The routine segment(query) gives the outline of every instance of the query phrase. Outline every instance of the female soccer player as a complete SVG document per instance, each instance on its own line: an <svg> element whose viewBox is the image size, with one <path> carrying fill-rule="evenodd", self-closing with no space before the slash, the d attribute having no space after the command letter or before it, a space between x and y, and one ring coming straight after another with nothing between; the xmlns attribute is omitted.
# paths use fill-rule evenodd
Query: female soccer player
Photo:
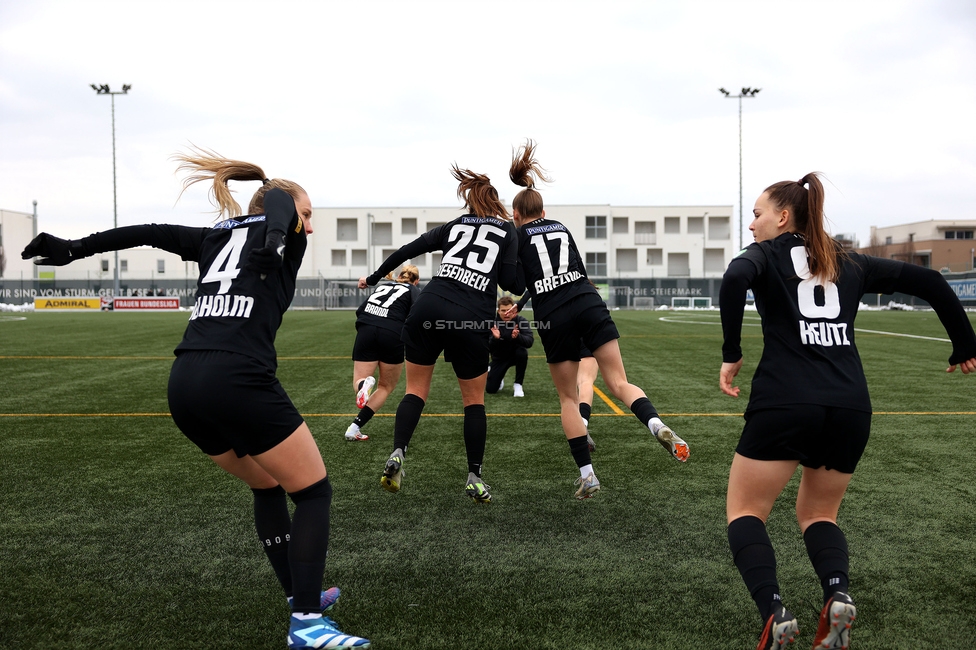
<svg viewBox="0 0 976 650"><path fill-rule="evenodd" d="M593 352L607 385L616 397L624 402L673 457L683 462L688 459L688 445L661 421L656 410L642 389L628 382L617 341L619 335L605 303L586 275L585 268L572 236L561 222L546 219L541 195L534 188L536 178L549 181L534 157L535 142L529 140L514 154L509 176L515 184L525 188L513 198L513 212L519 239L519 280L531 295L537 328L560 400L562 426L580 472L575 495L577 499L590 498L600 489L600 483L594 474L584 425L580 416L577 384L581 342Z"/></svg>
<svg viewBox="0 0 976 650"><path fill-rule="evenodd" d="M261 543L291 605L288 648L369 647L369 640L342 634L323 612L336 599L338 590L321 591L329 534L329 519L332 490L321 455L309 429L276 378L275 335L294 294L296 276L311 232L312 207L307 192L291 180L269 179L258 165L226 159L210 151L196 150L176 157L181 171L191 172L184 182L184 190L197 182L212 181L211 193L225 219L208 228L150 224L113 229L78 240L63 240L43 232L24 249L22 258L43 257L34 263L60 265L99 253L149 244L200 264L196 302L171 371L167 395L172 416L178 428L222 469L245 482L253 491L255 524ZM261 181L244 217L226 185L230 181ZM294 517L289 516L286 495L295 503Z"/></svg>
<svg viewBox="0 0 976 650"><path fill-rule="evenodd" d="M762 322L764 349L753 379L743 431L732 462L727 493L728 539L735 562L765 623L757 649L782 648L798 634L796 618L783 606L775 568L775 555L764 524L776 499L799 466L803 467L795 508L804 543L823 590L823 603L814 648L847 648L856 608L849 594L848 542L836 522L840 504L869 437L871 409L866 380L854 342L854 321L862 294L904 292L924 299L935 309L953 344L948 373L959 366L964 374L976 371L976 335L957 298L940 273L907 263L842 251L824 229L824 190L816 172L795 181L783 181L769 186L757 200L751 225L755 241L730 263L720 289L720 302L724 339L719 388L735 398L740 390L732 384L743 364L740 337L746 293L751 287Z"/></svg>
<svg viewBox="0 0 976 650"><path fill-rule="evenodd" d="M413 265L405 265L395 281L381 282L376 289L361 305L357 311L357 334L353 350L354 370L353 386L357 392L356 403L360 412L344 433L346 441L367 441L369 437L361 432L362 428L382 406L399 381L404 361L404 348L401 337L404 322L419 294L419 269ZM378 387L373 374L379 367L379 382Z"/></svg>
<svg viewBox="0 0 976 650"><path fill-rule="evenodd" d="M491 502L490 488L481 479L487 429L484 398L489 360L488 335L493 320L497 285L509 291L516 281L517 237L506 208L486 176L455 166L451 170L459 184L457 192L469 213L427 232L395 252L371 276L359 279L360 288L375 285L379 279L407 260L432 251L444 251L440 268L423 289L403 328L406 365L406 394L397 408L392 452L383 470L380 483L389 492L398 492L402 484L404 460L408 445L417 426L429 393L434 365L442 351L450 359L459 384L464 408L463 430L468 464L468 477L464 492L476 502Z"/></svg>

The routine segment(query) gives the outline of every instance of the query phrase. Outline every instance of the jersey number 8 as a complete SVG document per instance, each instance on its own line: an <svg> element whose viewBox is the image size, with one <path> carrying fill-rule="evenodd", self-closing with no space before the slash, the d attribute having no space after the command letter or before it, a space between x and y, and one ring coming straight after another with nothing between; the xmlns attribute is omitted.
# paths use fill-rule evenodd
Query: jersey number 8
<svg viewBox="0 0 976 650"><path fill-rule="evenodd" d="M797 288L797 305L801 314L808 318L836 319L839 315L841 308L837 285L830 281L822 283L810 273L805 246L797 246L791 249L791 256L795 272L801 280ZM823 305L818 305L816 299L816 286L821 286L823 291Z"/></svg>

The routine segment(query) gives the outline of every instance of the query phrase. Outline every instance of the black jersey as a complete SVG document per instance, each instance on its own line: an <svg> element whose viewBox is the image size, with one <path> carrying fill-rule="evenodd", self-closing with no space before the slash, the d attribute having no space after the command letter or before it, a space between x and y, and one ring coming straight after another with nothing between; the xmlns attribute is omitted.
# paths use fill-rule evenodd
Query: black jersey
<svg viewBox="0 0 976 650"><path fill-rule="evenodd" d="M423 289L423 293L436 295L465 307L480 317L489 318L494 311L498 286L511 291L516 282L517 234L512 223L493 217L481 217L467 213L452 221L432 229L398 250L385 260L378 270L366 280L371 285L409 259L428 252L443 251L440 267Z"/></svg>
<svg viewBox="0 0 976 650"><path fill-rule="evenodd" d="M389 281L391 282L380 282L373 293L361 304L356 313L357 317L356 327L363 325L370 325L380 327L394 331L399 334L414 302L419 295L420 291L415 285L409 283Z"/></svg>
<svg viewBox="0 0 976 650"><path fill-rule="evenodd" d="M562 223L547 219L538 219L518 228L519 279L532 299L535 318L541 320L550 314L553 310L566 302L586 293L598 293L587 277L585 267L572 235Z"/></svg>
<svg viewBox="0 0 976 650"><path fill-rule="evenodd" d="M534 342L534 336L529 321L521 315L517 315L512 319L507 321L501 318L500 314L496 314L495 321L495 326L499 331L500 337L496 339L493 334L489 333L489 346L493 358L502 359L508 358L514 355L517 349L521 348L525 349L531 348ZM513 339L512 334L515 329L519 330L519 335Z"/></svg>
<svg viewBox="0 0 976 650"><path fill-rule="evenodd" d="M275 337L283 315L294 297L296 278L307 244L306 232L295 208L294 200L281 189L271 189L264 196L266 214L245 216L224 221L211 228L151 224L118 228L94 234L81 240L84 256L142 245L147 245L180 255L183 260L198 262L201 274L197 286L196 301L183 339L176 349L177 354L183 350L221 350L240 353L255 358L272 370L276 369ZM282 267L263 278L261 273L244 268L249 252L265 247L266 234L271 229L286 233Z"/></svg>
<svg viewBox="0 0 976 650"><path fill-rule="evenodd" d="M940 274L901 262L853 253L839 257L842 267L837 282L821 283L811 276L803 237L788 233L771 240L752 244L732 260L723 279L720 300L724 337L723 360L731 363L741 359L740 337L746 289L751 287L762 323L764 349L752 382L748 410L801 403L871 411L868 388L855 342L854 322L862 295L866 293L890 293L901 291L929 300L946 325L960 361L969 358L976 345L968 318Z"/></svg>

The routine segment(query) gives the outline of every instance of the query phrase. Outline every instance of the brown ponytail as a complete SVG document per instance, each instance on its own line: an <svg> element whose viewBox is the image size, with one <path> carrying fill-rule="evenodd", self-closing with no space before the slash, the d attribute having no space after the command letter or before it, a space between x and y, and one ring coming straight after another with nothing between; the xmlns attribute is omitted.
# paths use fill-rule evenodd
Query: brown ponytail
<svg viewBox="0 0 976 650"><path fill-rule="evenodd" d="M419 270L417 266L413 265L405 265L401 270L397 278L397 282L413 283L419 279Z"/></svg>
<svg viewBox="0 0 976 650"><path fill-rule="evenodd" d="M496 189L492 186L489 178L485 175L476 173L466 169L462 170L455 163L452 167L452 174L459 182L457 196L465 201L465 208L479 217L498 217L505 220L511 220L507 210L499 198Z"/></svg>
<svg viewBox="0 0 976 650"><path fill-rule="evenodd" d="M765 191L769 196L771 202L780 210L785 209L790 211L795 231L803 235L808 256L810 273L819 280L836 282L840 271L839 255L841 251L825 229L824 202L825 192L819 177L819 172L808 173L798 181L782 181L769 186Z"/></svg>
<svg viewBox="0 0 976 650"><path fill-rule="evenodd" d="M521 219L533 219L542 215L544 204L541 195L535 188L536 179L546 182L551 182L551 178L547 177L545 169L540 166L534 156L536 144L532 139L526 139L526 143L517 150L513 150L513 157L510 169L510 178L514 184L527 188L518 193L513 200L513 209L518 211Z"/></svg>
<svg viewBox="0 0 976 650"><path fill-rule="evenodd" d="M263 199L268 190L275 188L282 189L296 200L307 194L303 188L296 183L282 179L268 179L262 169L254 164L225 158L215 152L198 147L192 146L188 154L174 154L171 158L180 162L177 172L191 172L183 182L183 188L179 196L194 184L203 181L212 181L210 192L211 201L218 209L218 216L224 215L228 218L233 218L241 215L241 209L228 186L228 181L265 181L252 197L248 207L248 214L260 214L263 210Z"/></svg>

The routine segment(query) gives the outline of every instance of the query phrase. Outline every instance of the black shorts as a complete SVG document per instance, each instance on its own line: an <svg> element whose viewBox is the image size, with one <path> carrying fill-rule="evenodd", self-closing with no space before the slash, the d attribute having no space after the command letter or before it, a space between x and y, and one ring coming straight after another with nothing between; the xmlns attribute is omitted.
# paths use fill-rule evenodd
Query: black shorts
<svg viewBox="0 0 976 650"><path fill-rule="evenodd" d="M545 321L538 321L536 327L546 353L546 363L557 363L565 361L579 361L583 349L594 350L606 343L619 338L619 334L604 300L596 293L588 293L573 299L557 308L549 314Z"/></svg>
<svg viewBox="0 0 976 650"><path fill-rule="evenodd" d="M404 363L404 347L400 333L387 328L370 325L360 325L357 330L357 334L352 355L353 361L372 362L380 362L393 365Z"/></svg>
<svg viewBox="0 0 976 650"><path fill-rule="evenodd" d="M294 432L304 421L278 381L273 370L249 356L227 351L186 351L179 354L173 364L168 385L168 398L172 416L179 429L207 455L217 456L233 449L238 457L261 454L273 448Z"/></svg>
<svg viewBox="0 0 976 650"><path fill-rule="evenodd" d="M407 361L421 365L434 365L442 351L453 366L456 376L460 379L472 379L486 373L489 365L489 329L494 324L493 313L488 313L482 318L475 317L469 309L433 294L421 293L420 297L411 309L403 330L402 339L405 345L405 357Z"/></svg>
<svg viewBox="0 0 976 650"><path fill-rule="evenodd" d="M593 355L589 348L588 349L581 339L579 349L579 354L581 359L586 358L593 357Z"/></svg>
<svg viewBox="0 0 976 650"><path fill-rule="evenodd" d="M848 409L804 404L797 404L780 407L747 411L744 415L746 422L735 452L748 458L758 460L798 460L803 466L815 469L822 467L850 474L854 472L868 442L872 413Z"/></svg>

